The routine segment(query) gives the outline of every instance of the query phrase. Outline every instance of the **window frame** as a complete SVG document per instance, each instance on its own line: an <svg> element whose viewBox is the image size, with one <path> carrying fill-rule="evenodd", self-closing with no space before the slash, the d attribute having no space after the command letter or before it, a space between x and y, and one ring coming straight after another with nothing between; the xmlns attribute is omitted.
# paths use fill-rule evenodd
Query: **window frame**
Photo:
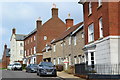
<svg viewBox="0 0 120 80"><path fill-rule="evenodd" d="M99 37L102 38L103 36L103 21L101 20L103 20L101 16L99 19Z"/></svg>
<svg viewBox="0 0 120 80"><path fill-rule="evenodd" d="M92 4L91 0L88 4L88 15L91 15L92 13Z"/></svg>
<svg viewBox="0 0 120 80"><path fill-rule="evenodd" d="M91 23L88 27L88 42L90 42L94 41L94 23Z"/></svg>

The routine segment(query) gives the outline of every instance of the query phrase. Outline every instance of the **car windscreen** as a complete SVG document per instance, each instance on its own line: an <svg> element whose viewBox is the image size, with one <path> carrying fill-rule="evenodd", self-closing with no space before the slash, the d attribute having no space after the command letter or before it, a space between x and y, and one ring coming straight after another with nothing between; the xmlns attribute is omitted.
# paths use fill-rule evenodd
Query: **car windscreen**
<svg viewBox="0 0 120 80"><path fill-rule="evenodd" d="M22 64L16 63L13 65L20 65Z"/></svg>
<svg viewBox="0 0 120 80"><path fill-rule="evenodd" d="M46 66L53 67L54 65L50 62L42 62L41 64L42 66Z"/></svg>

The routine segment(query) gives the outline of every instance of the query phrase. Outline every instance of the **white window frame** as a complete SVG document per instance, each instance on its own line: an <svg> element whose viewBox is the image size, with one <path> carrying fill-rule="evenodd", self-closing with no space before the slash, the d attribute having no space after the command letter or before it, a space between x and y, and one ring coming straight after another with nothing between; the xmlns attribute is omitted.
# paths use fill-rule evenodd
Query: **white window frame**
<svg viewBox="0 0 120 80"><path fill-rule="evenodd" d="M94 24L93 23L89 25L88 28L88 42L90 42L94 41Z"/></svg>
<svg viewBox="0 0 120 80"><path fill-rule="evenodd" d="M92 14L92 2L90 1L88 5L89 11L89 15Z"/></svg>
<svg viewBox="0 0 120 80"><path fill-rule="evenodd" d="M58 64L62 63L59 61L61 60L59 56L58 59Z"/></svg>
<svg viewBox="0 0 120 80"><path fill-rule="evenodd" d="M84 37L84 32L82 32L81 34L82 40Z"/></svg>
<svg viewBox="0 0 120 80"><path fill-rule="evenodd" d="M72 63L71 59L71 55L69 55L69 65L73 64Z"/></svg>
<svg viewBox="0 0 120 80"><path fill-rule="evenodd" d="M102 16L99 20L99 35L101 39L103 36L103 27L102 20Z"/></svg>
<svg viewBox="0 0 120 80"><path fill-rule="evenodd" d="M53 62L55 66L56 64L56 59L54 57Z"/></svg>
<svg viewBox="0 0 120 80"><path fill-rule="evenodd" d="M36 40L36 36L34 34L34 40Z"/></svg>
<svg viewBox="0 0 120 80"><path fill-rule="evenodd" d="M77 64L77 57L74 57L74 64Z"/></svg>
<svg viewBox="0 0 120 80"><path fill-rule="evenodd" d="M34 46L34 54L36 54L36 46Z"/></svg>
<svg viewBox="0 0 120 80"><path fill-rule="evenodd" d="M102 0L98 0L98 7L102 5Z"/></svg>
<svg viewBox="0 0 120 80"><path fill-rule="evenodd" d="M53 51L56 52L56 45L53 45Z"/></svg>
<svg viewBox="0 0 120 80"><path fill-rule="evenodd" d="M71 45L71 35L69 38L69 45Z"/></svg>
<svg viewBox="0 0 120 80"><path fill-rule="evenodd" d="M74 45L77 45L77 38L75 34L74 39Z"/></svg>
<svg viewBox="0 0 120 80"><path fill-rule="evenodd" d="M26 56L26 49L25 51L25 55L23 56Z"/></svg>

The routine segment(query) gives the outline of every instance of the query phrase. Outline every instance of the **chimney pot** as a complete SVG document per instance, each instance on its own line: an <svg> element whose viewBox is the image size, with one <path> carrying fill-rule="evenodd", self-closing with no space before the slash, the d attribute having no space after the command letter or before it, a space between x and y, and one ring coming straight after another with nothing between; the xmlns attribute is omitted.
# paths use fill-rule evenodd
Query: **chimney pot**
<svg viewBox="0 0 120 80"><path fill-rule="evenodd" d="M37 28L37 29L41 27L40 26L42 25L42 22L41 17L39 17L36 22Z"/></svg>
<svg viewBox="0 0 120 80"><path fill-rule="evenodd" d="M14 27L12 30L12 34L16 34L16 29Z"/></svg>
<svg viewBox="0 0 120 80"><path fill-rule="evenodd" d="M7 49L7 45L5 43L4 48Z"/></svg>
<svg viewBox="0 0 120 80"><path fill-rule="evenodd" d="M56 4L53 4L53 6L51 10L52 10L52 17L58 17L58 8L56 8Z"/></svg>
<svg viewBox="0 0 120 80"><path fill-rule="evenodd" d="M74 20L70 18L70 14L68 14L68 18L64 21L66 21L66 26L67 30L68 28L73 26L74 22Z"/></svg>

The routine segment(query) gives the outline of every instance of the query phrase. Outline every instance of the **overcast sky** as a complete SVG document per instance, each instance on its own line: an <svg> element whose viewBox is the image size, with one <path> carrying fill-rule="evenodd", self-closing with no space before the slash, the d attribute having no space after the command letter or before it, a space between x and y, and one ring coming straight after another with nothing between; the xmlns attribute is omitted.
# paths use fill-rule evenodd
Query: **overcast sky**
<svg viewBox="0 0 120 80"><path fill-rule="evenodd" d="M83 21L83 10L82 5L78 4L78 1L72 1L74 2L70 1L72 2L9 2L0 3L1 7L0 8L0 12L3 12L1 13L0 14L0 24L3 24L1 25L0 26L0 46L1 44L0 51L0 59L2 56L3 51L4 47L5 42L10 48L10 43L11 31L13 27L15 27L17 31L17 34L27 34L33 30L36 26L35 21L36 21L38 17L42 17L41 18L43 22L43 23L47 21L50 17L51 19L51 12L52 4L55 3L57 7L59 10L59 18L63 20L65 23L65 20L70 12L71 16L71 18L75 19L74 20L74 24L76 24L82 21Z"/></svg>

